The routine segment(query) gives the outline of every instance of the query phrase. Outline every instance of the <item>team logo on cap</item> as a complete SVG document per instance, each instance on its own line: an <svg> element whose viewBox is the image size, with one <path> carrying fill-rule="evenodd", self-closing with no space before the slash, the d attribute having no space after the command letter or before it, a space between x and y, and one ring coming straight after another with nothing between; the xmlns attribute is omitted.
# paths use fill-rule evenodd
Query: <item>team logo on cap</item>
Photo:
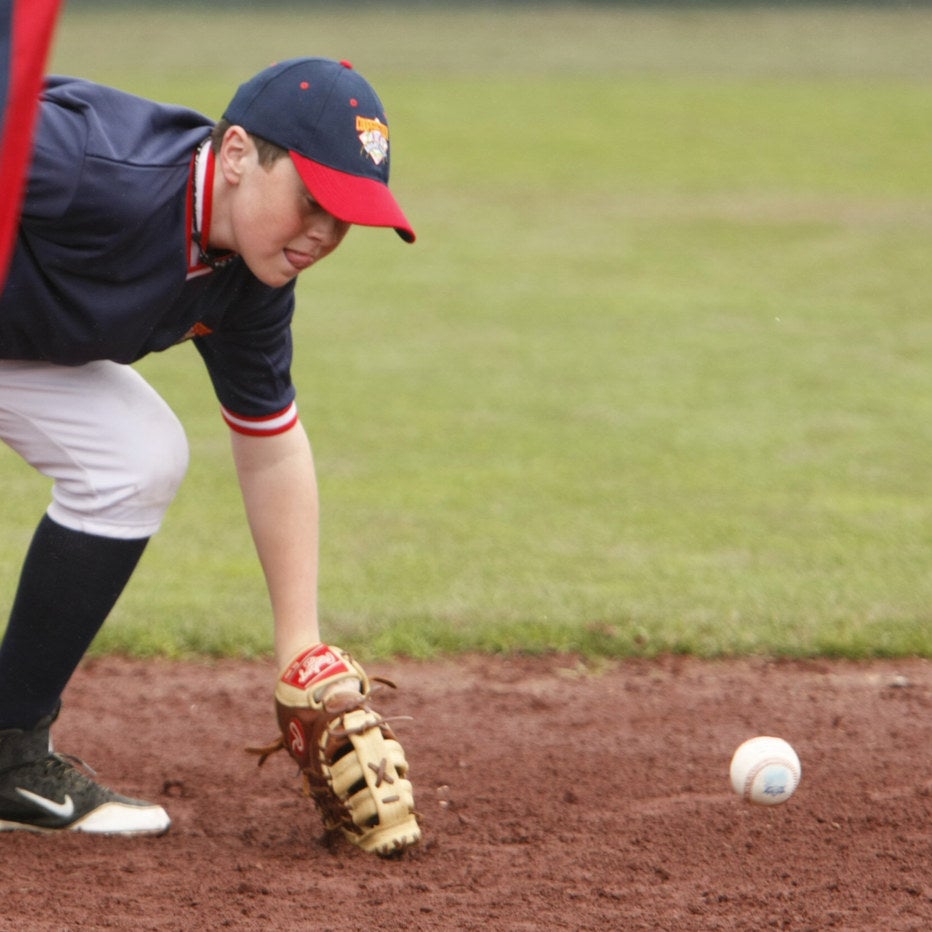
<svg viewBox="0 0 932 932"><path fill-rule="evenodd" d="M388 141L389 133L388 126L377 119L373 119L356 116L356 129L364 151L378 167L387 157L389 145Z"/></svg>

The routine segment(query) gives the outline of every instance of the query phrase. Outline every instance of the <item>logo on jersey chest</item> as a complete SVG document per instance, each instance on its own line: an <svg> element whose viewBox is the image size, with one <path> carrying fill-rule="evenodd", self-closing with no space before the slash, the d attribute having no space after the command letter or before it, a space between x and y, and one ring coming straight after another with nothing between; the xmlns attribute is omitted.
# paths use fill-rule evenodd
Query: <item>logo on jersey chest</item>
<svg viewBox="0 0 932 932"><path fill-rule="evenodd" d="M198 337L205 336L213 332L213 329L200 322L196 322L177 342L180 343Z"/></svg>

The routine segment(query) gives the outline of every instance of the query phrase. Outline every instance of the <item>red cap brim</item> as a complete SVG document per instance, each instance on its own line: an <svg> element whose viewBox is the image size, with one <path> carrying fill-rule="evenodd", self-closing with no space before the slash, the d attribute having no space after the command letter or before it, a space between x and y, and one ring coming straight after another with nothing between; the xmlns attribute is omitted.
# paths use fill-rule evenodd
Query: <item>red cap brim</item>
<svg viewBox="0 0 932 932"><path fill-rule="evenodd" d="M387 186L375 180L337 171L291 151L290 155L301 178L314 198L331 214L343 221L359 225L394 228L398 234L405 242L414 243L416 236L410 224Z"/></svg>

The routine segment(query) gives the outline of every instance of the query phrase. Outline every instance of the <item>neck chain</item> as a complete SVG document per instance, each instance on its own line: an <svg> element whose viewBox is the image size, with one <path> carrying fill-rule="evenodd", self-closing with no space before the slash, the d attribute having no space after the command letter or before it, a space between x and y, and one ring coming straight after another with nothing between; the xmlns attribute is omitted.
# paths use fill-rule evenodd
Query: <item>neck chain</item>
<svg viewBox="0 0 932 932"><path fill-rule="evenodd" d="M209 249L209 237L212 194L212 186L214 171L214 157L210 149L203 157L207 160L203 174L199 169L203 152L210 142L209 137L199 145L194 158L194 174L192 180L192 240L197 247L199 262L216 272L228 265L238 256L235 252ZM203 204L199 206L199 179L203 180Z"/></svg>

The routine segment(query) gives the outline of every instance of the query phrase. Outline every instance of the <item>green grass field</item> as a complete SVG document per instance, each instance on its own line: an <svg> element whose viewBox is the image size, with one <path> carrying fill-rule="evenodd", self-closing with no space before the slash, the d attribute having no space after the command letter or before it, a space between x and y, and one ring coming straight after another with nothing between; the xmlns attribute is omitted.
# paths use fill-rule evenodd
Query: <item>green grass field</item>
<svg viewBox="0 0 932 932"><path fill-rule="evenodd" d="M410 249L383 231L355 230L339 253L301 280L296 331L298 400L317 455L323 505L321 604L326 636L367 656L464 650L574 650L612 656L665 652L932 656L932 159L932 10L853 8L713 10L595 6L446 9L307 4L286 13L269 4L223 16L173 6L130 14L72 6L61 20L52 66L219 115L235 85L275 58L307 53L350 58L381 92L392 121L394 187L420 237ZM182 415L194 460L178 500L95 649L142 653L263 653L272 633L261 577L242 516L224 428L195 352L181 348L139 366ZM0 589L6 609L26 542L48 496L47 487L4 449L0 469L5 498Z"/></svg>

